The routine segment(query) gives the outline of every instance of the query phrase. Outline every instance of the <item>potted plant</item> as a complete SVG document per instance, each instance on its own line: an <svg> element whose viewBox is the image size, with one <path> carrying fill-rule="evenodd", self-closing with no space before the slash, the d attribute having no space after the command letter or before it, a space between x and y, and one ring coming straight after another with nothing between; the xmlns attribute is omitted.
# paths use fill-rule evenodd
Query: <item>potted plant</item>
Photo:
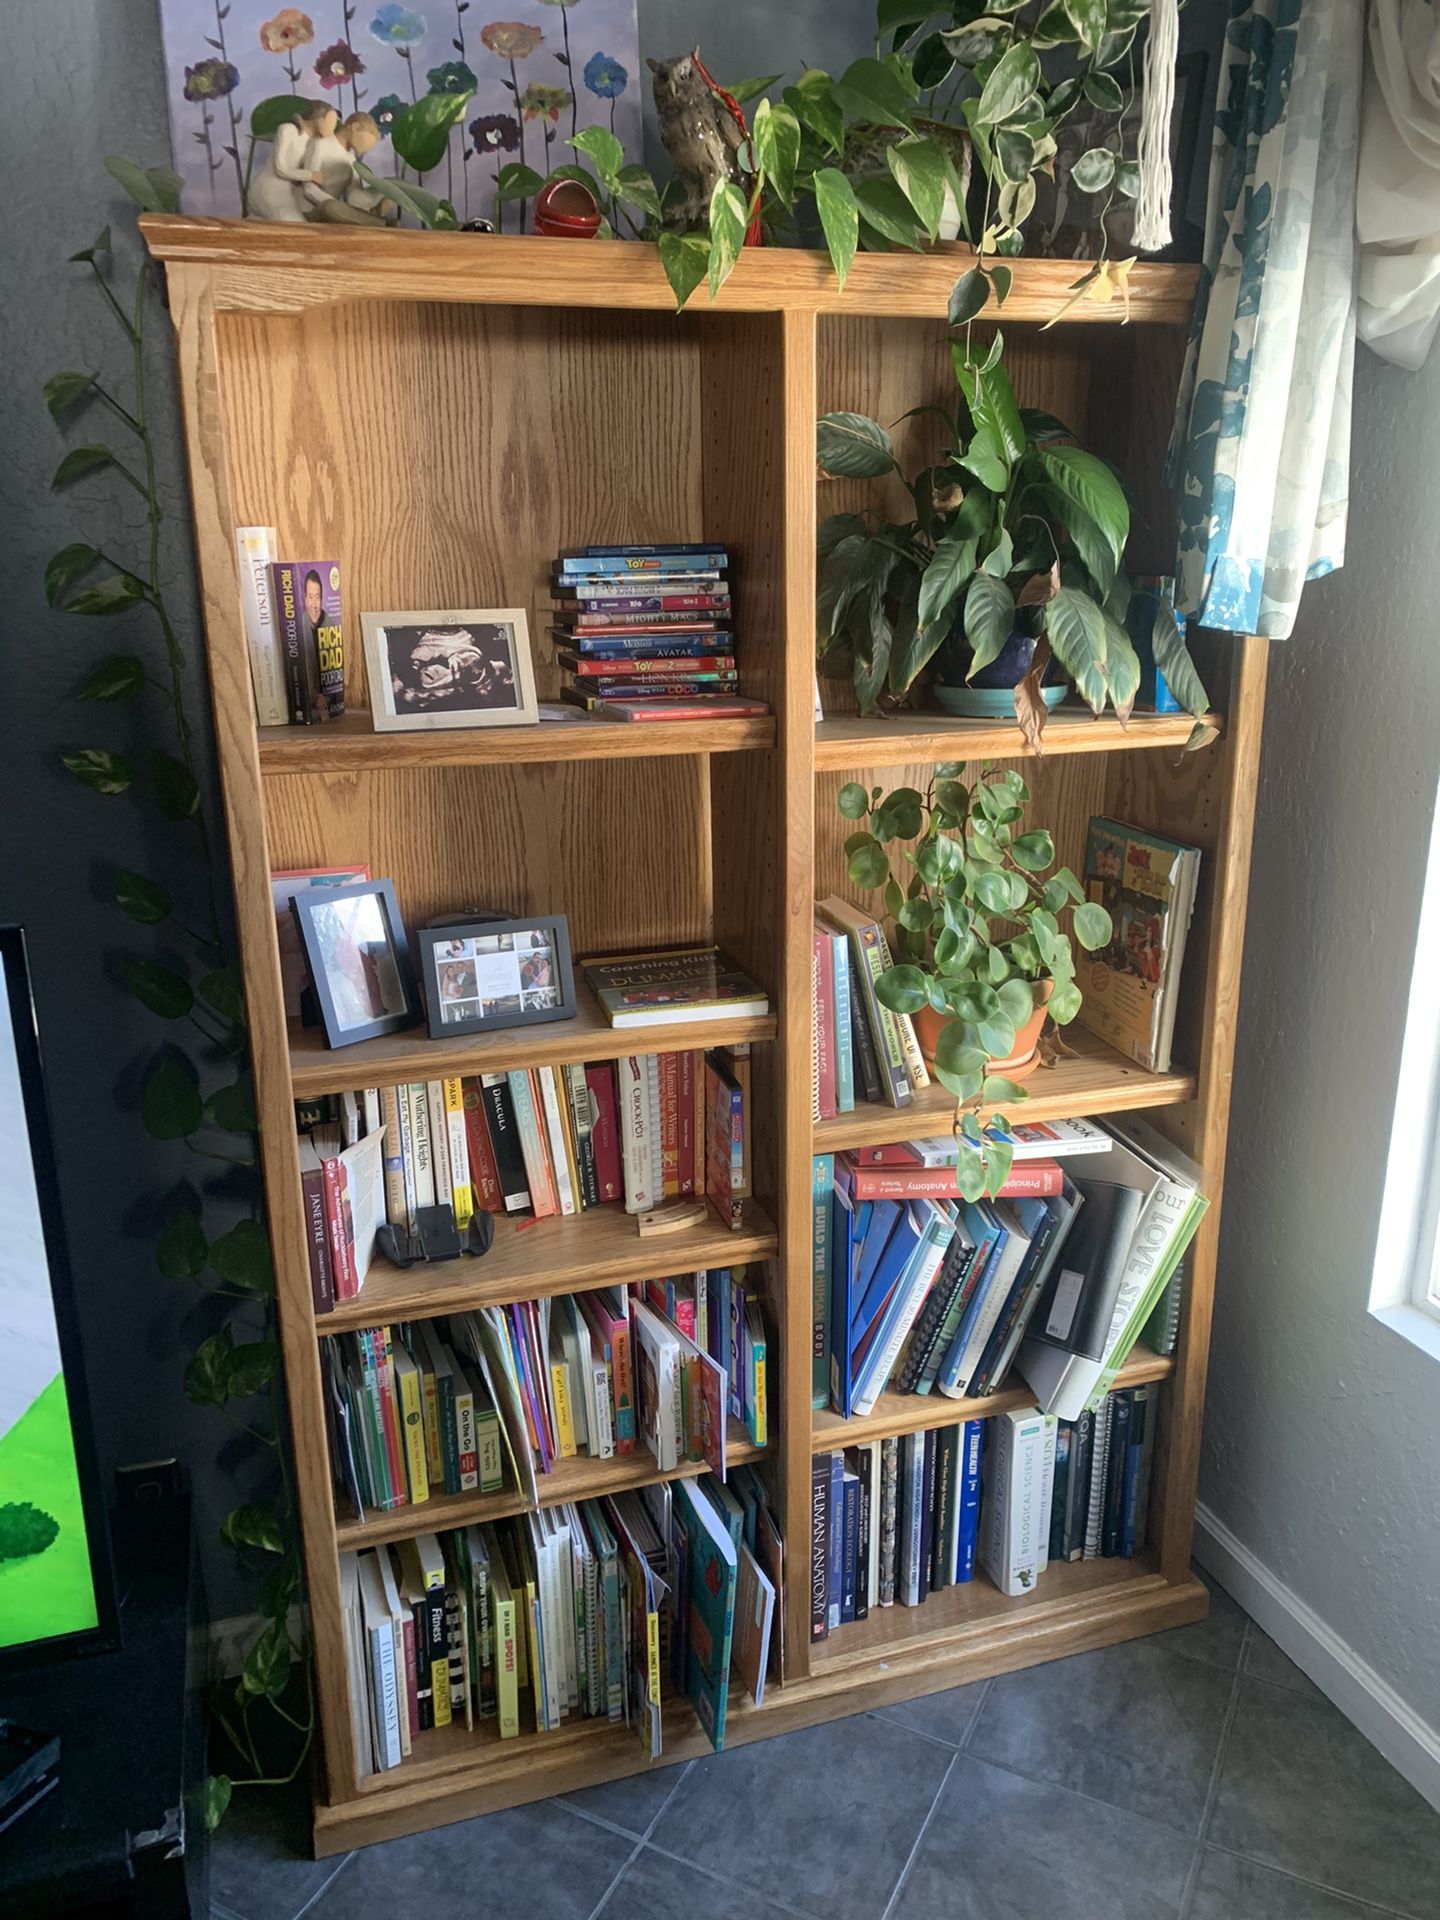
<svg viewBox="0 0 1440 1920"><path fill-rule="evenodd" d="M951 349L958 390L953 409L935 406L912 410L939 419L943 442L933 463L906 477L887 429L854 412L827 413L818 424L817 455L823 473L842 478L902 478L914 507L913 517L898 523L877 510L828 516L819 532L818 644L822 665L850 667L861 713L909 696L932 663L937 702L952 713L989 713L1012 705L1029 741L1037 745L1048 707L1064 694L1052 660L1097 715L1109 703L1127 719L1140 684L1140 662L1123 625L1131 589L1120 565L1129 530L1129 509L1121 483L1103 460L1076 445L1066 425L1040 409L1020 408L1002 359L1000 334L985 348L957 339ZM1175 693L1199 715L1206 697L1173 621L1157 631L1161 670Z"/></svg>
<svg viewBox="0 0 1440 1920"><path fill-rule="evenodd" d="M883 1005L914 1020L917 1038L940 1083L957 1098L958 1189L967 1200L999 1187L1010 1170L1010 1149L983 1134L977 1108L1026 1098L1025 1080L1040 1063L1041 1033L1047 1019L1062 1027L1074 1019L1082 1003L1072 943L1092 952L1110 943L1113 922L1105 908L1089 901L1071 869L1057 866L1050 832L1023 824L1031 792L1017 771L989 770L967 788L959 762L936 765L926 792L905 786L887 793L849 781L838 792L839 811L857 826L846 842L849 880L863 890L883 889L897 959L875 982ZM902 859L914 871L906 887L890 871L891 848L905 841Z"/></svg>

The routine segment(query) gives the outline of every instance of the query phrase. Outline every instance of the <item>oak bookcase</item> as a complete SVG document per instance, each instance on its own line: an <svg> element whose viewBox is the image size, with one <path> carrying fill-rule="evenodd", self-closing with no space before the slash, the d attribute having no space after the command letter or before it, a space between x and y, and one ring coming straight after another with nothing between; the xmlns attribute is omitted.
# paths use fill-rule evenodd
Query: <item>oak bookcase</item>
<svg viewBox="0 0 1440 1920"><path fill-rule="evenodd" d="M735 1261L765 1262L773 1329L769 1468L790 1543L782 1682L728 1720L733 1744L1203 1617L1208 1603L1190 1554L1265 669L1261 642L1210 637L1201 663L1217 708L1218 739L1187 755L1188 718L1056 716L1034 761L1011 724L813 716L815 527L819 513L856 503L856 485L816 480L816 413L843 406L890 421L948 389L945 307L954 257L860 256L842 294L821 255L748 251L718 301L677 316L653 248L632 244L335 230L151 216L141 226L166 270L180 366L213 704L246 988L316 1661L321 1736L314 1844L324 1854L632 1772L647 1764L629 1731L590 1721L511 1741L454 1728L425 1735L399 1770L356 1779L340 1618L338 1550L517 1510L514 1495L462 1496L370 1519L337 1509L327 1458L317 1341L344 1327ZM1077 865L1090 815L1109 811L1201 846L1204 856L1171 1073L1149 1075L1082 1033L1074 1055L1033 1082L1033 1116L1148 1112L1207 1169L1212 1206L1198 1235L1176 1360L1136 1351L1121 1379L1163 1381L1152 1546L1142 1558L1054 1566L1032 1595L1008 1600L983 1578L809 1643L808 1528L811 1451L1027 1402L1022 1381L978 1405L888 1397L849 1425L810 1408L810 1182L814 1151L944 1129L949 1105L939 1090L903 1112L872 1106L811 1126L811 899L844 887L841 779L990 757L1020 761L1063 857ZM739 1234L711 1226L649 1242L616 1210L499 1233L492 1254L426 1275L373 1270L362 1299L317 1326L311 1306L291 1101L299 1093L669 1047L751 1039L756 1198ZM285 1026L269 876L272 867L359 862L392 879L408 920L471 904L568 913L576 953L713 938L770 990L769 1018L614 1034L584 997L575 1024L447 1042L410 1034L330 1053ZM674 539L724 541L733 552L741 681L772 717L698 725L580 724L413 736L371 732L357 613L378 607L528 605L541 698L557 693L546 576L563 545ZM1147 264L1131 274L1131 316L1083 304L1042 333L1076 274L1074 263L1018 260L1002 323L1021 399L1049 408L1125 469L1137 491L1131 570L1167 571L1175 523L1158 478L1196 270ZM255 728L232 528L274 524L283 550L334 555L345 571L348 718L315 730ZM547 1500L575 1499L639 1482L652 1462L573 1461L544 1485ZM666 1711L666 1758L708 1750L687 1704Z"/></svg>

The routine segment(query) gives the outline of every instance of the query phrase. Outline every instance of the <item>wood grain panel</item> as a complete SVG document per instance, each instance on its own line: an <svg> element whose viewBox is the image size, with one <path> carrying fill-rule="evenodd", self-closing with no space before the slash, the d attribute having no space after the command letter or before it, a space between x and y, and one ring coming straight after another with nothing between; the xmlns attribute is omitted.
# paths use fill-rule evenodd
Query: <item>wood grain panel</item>
<svg viewBox="0 0 1440 1920"><path fill-rule="evenodd" d="M434 915L474 907L567 913L576 955L710 938L709 838L703 759L482 767L447 766L369 773L323 775L267 783L273 857L277 868L367 862L374 874L393 879L402 915L412 928Z"/></svg>
<svg viewBox="0 0 1440 1920"><path fill-rule="evenodd" d="M381 233L335 227L281 226L251 221L144 215L140 227L155 258L210 267L220 309L290 312L319 304L389 297L418 302L453 301L673 312L674 298L651 245L405 231ZM824 253L787 249L746 249L719 299L720 311L872 312L897 316L943 314L954 279L968 264L968 249L943 246L916 257L860 253L842 290ZM1187 325L1199 271L1195 266L1144 262L1130 276L1132 321ZM1081 269L1074 261L1011 260L1014 281L1004 312L1005 326L1052 319ZM1072 309L1060 326L1121 324L1119 303L1107 309Z"/></svg>
<svg viewBox="0 0 1440 1920"><path fill-rule="evenodd" d="M260 766L266 776L281 777L326 772L378 771L420 766L463 765L624 758L655 758L746 751L775 745L775 721L766 716L704 722L652 721L625 724L579 716L569 724L423 732L375 732L368 711L348 713L336 722L310 728L284 726L259 729Z"/></svg>

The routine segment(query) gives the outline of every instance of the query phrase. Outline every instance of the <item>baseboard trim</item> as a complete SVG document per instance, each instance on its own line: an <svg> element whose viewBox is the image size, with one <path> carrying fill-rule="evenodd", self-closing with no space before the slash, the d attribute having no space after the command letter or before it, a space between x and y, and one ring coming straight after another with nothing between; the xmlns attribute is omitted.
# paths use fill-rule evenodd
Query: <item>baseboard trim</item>
<svg viewBox="0 0 1440 1920"><path fill-rule="evenodd" d="M1440 1812L1440 1732L1423 1720L1366 1661L1282 1581L1204 1505L1196 1505L1194 1557L1244 1609L1431 1806Z"/></svg>

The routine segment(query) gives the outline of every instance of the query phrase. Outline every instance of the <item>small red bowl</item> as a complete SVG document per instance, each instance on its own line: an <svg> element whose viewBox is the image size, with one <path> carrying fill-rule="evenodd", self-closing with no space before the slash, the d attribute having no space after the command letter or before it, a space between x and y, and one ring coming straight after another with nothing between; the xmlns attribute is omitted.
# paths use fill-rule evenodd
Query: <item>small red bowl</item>
<svg viewBox="0 0 1440 1920"><path fill-rule="evenodd" d="M548 183L537 197L535 204L534 227L537 234L553 237L588 238L597 235L602 219L601 209L593 193L581 182L571 178Z"/></svg>

